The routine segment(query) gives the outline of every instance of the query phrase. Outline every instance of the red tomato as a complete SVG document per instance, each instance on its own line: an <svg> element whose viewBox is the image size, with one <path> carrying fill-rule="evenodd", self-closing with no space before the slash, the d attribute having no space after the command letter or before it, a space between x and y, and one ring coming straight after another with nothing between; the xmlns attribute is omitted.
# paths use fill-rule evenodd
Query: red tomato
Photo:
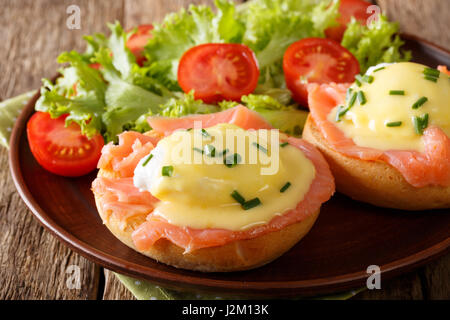
<svg viewBox="0 0 450 320"><path fill-rule="evenodd" d="M362 0L340 0L340 4L339 9L340 17L336 20L339 24L338 26L332 27L324 31L327 37L337 41L341 42L344 33L347 25L350 21L352 16L362 24L366 24L369 17L370 17L371 13L367 13L367 8L372 4Z"/></svg>
<svg viewBox="0 0 450 320"><path fill-rule="evenodd" d="M178 81L183 91L187 93L194 89L195 99L201 99L207 103L212 103L224 100L230 100L239 101L243 95L247 95L254 91L258 83L259 71L256 58L254 54L247 46L239 44L203 44L192 48L185 52L180 61L178 68Z"/></svg>
<svg viewBox="0 0 450 320"><path fill-rule="evenodd" d="M287 87L291 90L294 99L303 106L307 106L307 83L327 83L331 82L342 83L354 81L354 76L360 72L359 64L356 58L345 48L335 41L330 39L314 38L306 38L292 44L285 52L283 60L283 67Z"/></svg>
<svg viewBox="0 0 450 320"><path fill-rule="evenodd" d="M40 112L36 112L29 120L27 124L27 135L31 151L38 163L47 170L51 172L59 175L72 177L85 175L96 168L104 142L103 138L100 134L96 135L90 139L83 135L78 124L72 122L68 127L65 127L65 121L67 114L53 120L48 113Z"/></svg>
<svg viewBox="0 0 450 320"><path fill-rule="evenodd" d="M153 25L149 24L144 24L137 27L137 32L130 37L126 43L126 45L135 56L138 64L142 66L145 60L144 53L143 55L144 48L148 41L152 36L151 30L153 30Z"/></svg>

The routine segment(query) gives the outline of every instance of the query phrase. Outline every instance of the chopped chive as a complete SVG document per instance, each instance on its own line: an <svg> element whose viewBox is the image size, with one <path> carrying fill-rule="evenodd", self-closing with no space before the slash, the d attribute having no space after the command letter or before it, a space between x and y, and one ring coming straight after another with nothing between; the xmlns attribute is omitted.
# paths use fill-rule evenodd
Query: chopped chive
<svg viewBox="0 0 450 320"><path fill-rule="evenodd" d="M361 104L359 105L364 105L367 101L365 95L363 91L359 91L357 95L359 103Z"/></svg>
<svg viewBox="0 0 450 320"><path fill-rule="evenodd" d="M224 163L227 167L231 168L235 166L241 162L241 157L238 153L234 153L234 154L228 156L224 158Z"/></svg>
<svg viewBox="0 0 450 320"><path fill-rule="evenodd" d="M413 117L413 123L415 131L418 134L423 134L424 129L426 129L428 125L429 116L428 113L420 117L417 116Z"/></svg>
<svg viewBox="0 0 450 320"><path fill-rule="evenodd" d="M386 123L386 126L389 127L398 127L402 125L402 121L397 121L393 122L390 122Z"/></svg>
<svg viewBox="0 0 450 320"><path fill-rule="evenodd" d="M417 109L427 102L428 100L428 98L426 97L422 97L414 103L412 107L412 109Z"/></svg>
<svg viewBox="0 0 450 320"><path fill-rule="evenodd" d="M351 97L351 93L352 95L353 90L352 88L348 88L346 94L346 100L349 100Z"/></svg>
<svg viewBox="0 0 450 320"><path fill-rule="evenodd" d="M194 128L187 128L186 131L190 131Z"/></svg>
<svg viewBox="0 0 450 320"><path fill-rule="evenodd" d="M405 91L403 90L390 90L389 93L389 95L405 95Z"/></svg>
<svg viewBox="0 0 450 320"><path fill-rule="evenodd" d="M289 183L288 181L280 190L281 193L285 192L291 185L290 181Z"/></svg>
<svg viewBox="0 0 450 320"><path fill-rule="evenodd" d="M204 150L203 150L199 148L194 147L193 150L202 154L204 153Z"/></svg>
<svg viewBox="0 0 450 320"><path fill-rule="evenodd" d="M173 166L163 166L162 169L162 176L168 176L168 177L172 176L173 170Z"/></svg>
<svg viewBox="0 0 450 320"><path fill-rule="evenodd" d="M438 78L432 76L426 75L425 75L424 79L431 81L436 83L437 82Z"/></svg>
<svg viewBox="0 0 450 320"><path fill-rule="evenodd" d="M280 147L284 148L285 147L290 144L288 142L284 142L280 144Z"/></svg>
<svg viewBox="0 0 450 320"><path fill-rule="evenodd" d="M364 81L370 84L371 83L374 81L374 77L373 76L365 75L364 74L363 79Z"/></svg>
<svg viewBox="0 0 450 320"><path fill-rule="evenodd" d="M211 157L215 157L216 151L215 147L212 145L209 144L204 147L205 153L207 156Z"/></svg>
<svg viewBox="0 0 450 320"><path fill-rule="evenodd" d="M348 105L349 108L353 107L354 103L356 102L357 94L358 93L354 92L351 97Z"/></svg>
<svg viewBox="0 0 450 320"><path fill-rule="evenodd" d="M345 108L345 107L341 105L341 106L338 107L336 114L335 121L338 122L340 121L342 116L346 114L345 113L349 110L349 108Z"/></svg>
<svg viewBox="0 0 450 320"><path fill-rule="evenodd" d="M231 194L231 198L232 196L239 204L244 205L245 201L245 198L241 195L240 195L238 191L234 190Z"/></svg>
<svg viewBox="0 0 450 320"><path fill-rule="evenodd" d="M254 142L251 144L253 145L261 151L266 154L267 154L267 149L259 144L260 143Z"/></svg>
<svg viewBox="0 0 450 320"><path fill-rule="evenodd" d="M227 154L229 150L227 147L226 149L222 151L222 154L223 156Z"/></svg>
<svg viewBox="0 0 450 320"><path fill-rule="evenodd" d="M153 155L154 154L150 154L147 158L143 163L142 165L143 167L147 165L148 162L152 159Z"/></svg>
<svg viewBox="0 0 450 320"><path fill-rule="evenodd" d="M363 79L362 79L361 75L357 74L355 77L355 82L358 87L361 87Z"/></svg>
<svg viewBox="0 0 450 320"><path fill-rule="evenodd" d="M440 74L440 71L436 69L430 68L425 68L425 70L423 72L424 75L430 76L434 77L439 78Z"/></svg>
<svg viewBox="0 0 450 320"><path fill-rule="evenodd" d="M385 67L381 67L376 69L372 72L377 72L381 70L385 69Z"/></svg>
<svg viewBox="0 0 450 320"><path fill-rule="evenodd" d="M259 198L255 198L250 200L242 204L242 208L245 210L248 210L253 208L261 204L261 200L260 202Z"/></svg>
<svg viewBox="0 0 450 320"><path fill-rule="evenodd" d="M201 135L202 133L203 137L210 137L210 135L206 130L202 128L201 131Z"/></svg>

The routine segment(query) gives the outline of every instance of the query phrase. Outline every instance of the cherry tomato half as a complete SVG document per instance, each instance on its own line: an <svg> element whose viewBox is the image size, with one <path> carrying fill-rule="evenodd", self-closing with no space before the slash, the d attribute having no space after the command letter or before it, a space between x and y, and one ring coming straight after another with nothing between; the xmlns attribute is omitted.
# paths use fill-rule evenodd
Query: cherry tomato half
<svg viewBox="0 0 450 320"><path fill-rule="evenodd" d="M40 112L36 112L29 120L27 124L27 135L31 151L38 163L47 170L51 172L59 175L72 177L85 175L96 168L104 142L103 137L99 134L89 139L81 133L79 125L73 122L67 127L65 127L65 121L67 114L53 120L48 113Z"/></svg>
<svg viewBox="0 0 450 320"><path fill-rule="evenodd" d="M203 44L194 47L185 52L180 61L178 68L178 81L183 91L187 93L194 89L195 99L201 99L207 103L212 103L224 100L228 100L239 101L243 95L251 94L257 86L259 74L259 70L256 58L253 52L247 46L239 44Z"/></svg>
<svg viewBox="0 0 450 320"><path fill-rule="evenodd" d="M327 37L337 41L341 42L344 33L347 27L347 25L351 20L352 16L362 24L366 24L368 19L372 13L367 13L367 9L371 4L365 1L361 0L340 0L339 11L340 15L336 21L340 24L338 26L332 27L325 30L325 33Z"/></svg>
<svg viewBox="0 0 450 320"><path fill-rule="evenodd" d="M149 24L144 24L137 27L137 31L127 40L126 45L135 56L138 64L142 66L145 60L144 52L144 48L148 41L152 36L153 25Z"/></svg>
<svg viewBox="0 0 450 320"><path fill-rule="evenodd" d="M335 41L330 39L314 38L306 38L292 44L285 52L283 60L283 67L287 87L291 90L294 99L303 106L307 106L307 83L327 83L331 82L342 83L354 81L354 76L360 72L359 64L356 58L345 48Z"/></svg>

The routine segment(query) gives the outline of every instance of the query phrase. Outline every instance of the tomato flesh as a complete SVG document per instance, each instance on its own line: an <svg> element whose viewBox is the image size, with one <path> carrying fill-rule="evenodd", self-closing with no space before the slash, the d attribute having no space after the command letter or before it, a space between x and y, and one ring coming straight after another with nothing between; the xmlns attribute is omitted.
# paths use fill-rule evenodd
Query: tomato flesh
<svg viewBox="0 0 450 320"><path fill-rule="evenodd" d="M192 48L185 52L180 61L178 68L178 81L183 91L187 93L194 89L194 95L196 99L201 99L207 103L213 103L226 100L240 101L241 97L254 91L258 83L259 71L256 58L254 54L247 46L239 44L203 44Z"/></svg>
<svg viewBox="0 0 450 320"><path fill-rule="evenodd" d="M351 20L352 16L362 24L366 24L368 19L372 13L367 13L367 8L372 5L366 1L360 0L340 0L339 11L340 15L336 21L340 24L338 26L332 27L325 30L325 33L328 38L341 42L344 33L347 27L347 25Z"/></svg>
<svg viewBox="0 0 450 320"><path fill-rule="evenodd" d="M89 139L81 133L79 125L73 122L67 127L65 127L65 121L67 114L53 120L48 113L40 112L36 112L29 120L27 124L27 134L30 147L32 154L40 165L47 170L53 173L64 176L72 177L85 175L95 169L101 154L101 150L104 144L103 137L99 134Z"/></svg>
<svg viewBox="0 0 450 320"><path fill-rule="evenodd" d="M144 55L144 48L148 41L152 36L153 25L149 24L144 24L137 27L137 31L127 40L126 45L135 56L136 57L136 61L141 67L146 59Z"/></svg>
<svg viewBox="0 0 450 320"><path fill-rule="evenodd" d="M354 76L360 72L359 64L356 58L345 48L335 41L330 39L314 38L306 38L292 44L285 52L283 60L283 68L287 87L291 90L294 99L303 106L307 106L307 85L310 83L326 83L333 82L337 83L354 82Z"/></svg>

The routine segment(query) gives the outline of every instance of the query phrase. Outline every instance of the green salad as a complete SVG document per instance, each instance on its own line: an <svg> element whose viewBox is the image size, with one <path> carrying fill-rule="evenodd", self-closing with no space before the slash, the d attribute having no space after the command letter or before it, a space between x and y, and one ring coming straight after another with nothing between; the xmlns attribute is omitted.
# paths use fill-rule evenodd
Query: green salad
<svg viewBox="0 0 450 320"><path fill-rule="evenodd" d="M100 132L107 142L114 140L118 134L126 130L146 131L150 128L145 118L152 115L178 117L190 114L212 113L235 106L238 102L225 100L216 104L208 104L195 99L194 92L183 93L177 80L178 63L185 52L195 46L207 43L235 43L247 45L256 55L260 73L257 87L252 93L241 98L241 103L265 117L273 126L293 135L300 135L307 113L292 98L291 92L286 88L282 65L284 52L291 44L301 39L313 37L324 38L326 29L337 24L339 0L252 0L240 6L225 0L215 0L216 9L201 5L191 5L188 9L167 15L161 23L154 23L151 37L143 50L144 63L138 63L135 56L126 45L127 41L137 30L125 31L118 22L109 25L111 35L97 34L84 37L88 48L82 53L74 51L61 53L57 61L64 65L59 71L61 75L54 83L44 78L40 98L36 105L36 110L50 113L53 118L67 114L66 123L74 122L80 125L82 133L90 137ZM353 18L345 31L341 44L355 56L360 65L360 72L364 73L368 67L384 62L393 62L409 60L411 54L401 52L400 48L403 43L397 35L398 26L382 16L368 28ZM92 69L92 63L100 67Z"/></svg>

